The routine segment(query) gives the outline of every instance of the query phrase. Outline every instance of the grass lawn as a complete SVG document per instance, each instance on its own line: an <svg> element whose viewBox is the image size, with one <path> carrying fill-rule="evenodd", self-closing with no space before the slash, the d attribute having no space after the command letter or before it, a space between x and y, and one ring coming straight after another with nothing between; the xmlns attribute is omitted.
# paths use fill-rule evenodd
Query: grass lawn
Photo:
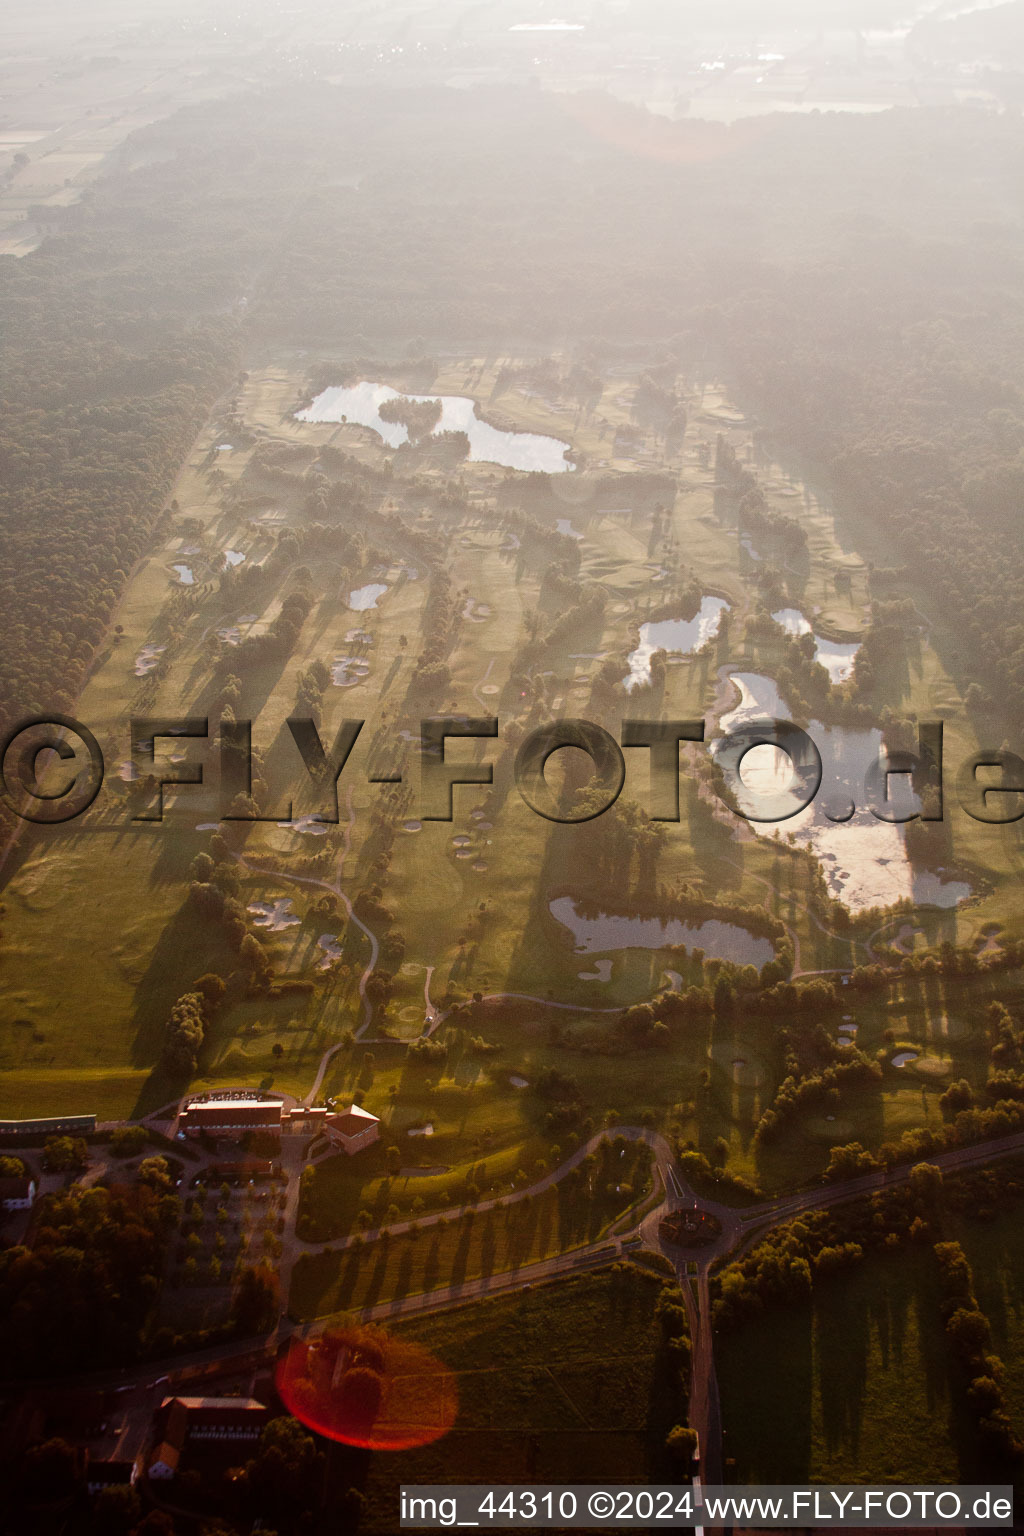
<svg viewBox="0 0 1024 1536"><path fill-rule="evenodd" d="M649 1155L642 1143L630 1167L631 1181L618 1192L616 1186L603 1184L600 1172L589 1189L581 1177L570 1177L538 1195L478 1213L467 1207L459 1217L363 1245L302 1255L294 1268L289 1312L300 1321L345 1310L356 1310L407 1295L437 1289L521 1267L599 1240L601 1233L650 1188ZM384 1187L367 1207L378 1221Z"/></svg>

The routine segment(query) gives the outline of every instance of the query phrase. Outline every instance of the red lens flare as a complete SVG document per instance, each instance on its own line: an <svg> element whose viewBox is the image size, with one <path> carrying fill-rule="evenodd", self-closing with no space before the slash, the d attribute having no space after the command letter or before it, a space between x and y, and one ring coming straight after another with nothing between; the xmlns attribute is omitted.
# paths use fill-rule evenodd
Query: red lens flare
<svg viewBox="0 0 1024 1536"><path fill-rule="evenodd" d="M375 1450L404 1450L428 1444L442 1437L452 1427L459 1407L454 1373L424 1347L369 1325L333 1326L314 1339L294 1340L277 1363L276 1382L278 1393L290 1413L309 1428L327 1438L358 1447Z"/></svg>

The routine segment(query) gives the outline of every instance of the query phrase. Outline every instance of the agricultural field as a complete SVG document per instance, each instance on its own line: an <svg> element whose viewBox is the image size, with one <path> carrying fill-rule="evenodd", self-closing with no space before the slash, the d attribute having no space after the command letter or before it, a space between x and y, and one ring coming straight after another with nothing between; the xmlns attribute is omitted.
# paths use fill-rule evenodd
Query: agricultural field
<svg viewBox="0 0 1024 1536"><path fill-rule="evenodd" d="M685 1414L685 1397L664 1347L654 1308L665 1281L628 1266L564 1281L511 1297L494 1299L443 1315L400 1325L400 1330L437 1354L456 1375L460 1406L454 1428L435 1445L371 1459L364 1491L368 1503L364 1521L368 1530L393 1530L395 1490L400 1483L561 1481L584 1481L600 1466L602 1476L616 1483L641 1482L669 1472L664 1439Z"/></svg>

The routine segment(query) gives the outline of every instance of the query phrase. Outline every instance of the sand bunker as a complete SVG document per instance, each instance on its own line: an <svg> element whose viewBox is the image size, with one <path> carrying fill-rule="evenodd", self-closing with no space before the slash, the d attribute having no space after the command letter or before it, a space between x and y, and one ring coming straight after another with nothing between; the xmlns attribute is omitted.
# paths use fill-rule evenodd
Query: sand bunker
<svg viewBox="0 0 1024 1536"><path fill-rule="evenodd" d="M359 656L348 655L336 657L331 667L331 679L335 687L352 687L364 680L371 670L369 661Z"/></svg>
<svg viewBox="0 0 1024 1536"><path fill-rule="evenodd" d="M580 980L597 981L606 983L610 980L613 962L609 959L601 959L596 961L594 970L579 972L578 976Z"/></svg>
<svg viewBox="0 0 1024 1536"><path fill-rule="evenodd" d="M342 945L337 935L326 933L317 938L317 947L324 952L318 966L319 969L327 969L333 963L342 957Z"/></svg>
<svg viewBox="0 0 1024 1536"><path fill-rule="evenodd" d="M378 599L387 591L387 584L379 582L371 582L359 588L352 590L349 596L348 607L354 611L364 611L377 608Z"/></svg>
<svg viewBox="0 0 1024 1536"><path fill-rule="evenodd" d="M142 648L136 658L134 670L136 677L144 677L154 670L159 665L159 661L166 648L165 646L147 645Z"/></svg>
<svg viewBox="0 0 1024 1536"><path fill-rule="evenodd" d="M284 821L277 823L278 828L289 830L300 835L324 836L330 828L316 815L311 814L294 820L290 822Z"/></svg>
<svg viewBox="0 0 1024 1536"><path fill-rule="evenodd" d="M254 926L272 932L278 932L300 923L300 918L291 911L292 898L281 898L274 902L256 902L248 905L247 910L253 916Z"/></svg>

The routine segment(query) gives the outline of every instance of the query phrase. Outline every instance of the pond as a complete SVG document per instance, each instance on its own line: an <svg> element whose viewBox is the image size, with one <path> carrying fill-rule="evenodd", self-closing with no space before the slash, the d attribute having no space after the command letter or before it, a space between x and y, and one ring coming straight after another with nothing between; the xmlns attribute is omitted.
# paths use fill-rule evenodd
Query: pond
<svg viewBox="0 0 1024 1536"><path fill-rule="evenodd" d="M348 607L355 611L365 611L377 607L377 601L387 590L387 585L382 583L370 583L351 592L348 601Z"/></svg>
<svg viewBox="0 0 1024 1536"><path fill-rule="evenodd" d="M579 913L575 899L564 895L551 901L548 908L556 920L570 931L576 940L576 953L598 953L631 948L655 950L684 944L690 948L699 947L710 957L761 967L774 957L774 945L767 939L757 937L738 925L712 919L696 925L674 918L644 917L601 913L591 918Z"/></svg>
<svg viewBox="0 0 1024 1536"><path fill-rule="evenodd" d="M907 855L903 827L878 820L866 805L865 777L883 753L881 730L828 727L812 719L806 729L822 756L822 782L812 805L781 822L753 824L762 836L780 835L810 849L820 861L830 895L855 912L908 899L916 904L951 909L972 895L967 882L941 878L945 872L914 868ZM752 673L731 673L727 679L740 693L740 701L720 717L721 729L734 732L755 719L788 720L790 713L772 678ZM751 793L747 808L757 809L757 796L770 793L786 795L795 781L788 756L767 744L752 748L742 762L739 800L744 803L744 788ZM889 780L892 809L901 814L919 807L905 775L896 775Z"/></svg>
<svg viewBox="0 0 1024 1536"><path fill-rule="evenodd" d="M178 579L181 585L188 586L193 585L195 580L192 569L188 565L180 563L174 563L172 569L177 573Z"/></svg>
<svg viewBox="0 0 1024 1536"><path fill-rule="evenodd" d="M718 635L722 613L729 610L730 604L719 597L705 596L696 615L691 620L669 619L645 622L640 627L640 644L627 658L630 670L623 682L628 692L651 681L650 661L655 651L661 649L671 654L688 655L698 650Z"/></svg>
<svg viewBox="0 0 1024 1536"><path fill-rule="evenodd" d="M228 549L224 551L224 558L228 567L235 567L243 563L246 557L244 553L240 551L232 549Z"/></svg>
<svg viewBox="0 0 1024 1536"><path fill-rule="evenodd" d="M859 642L844 644L825 639L815 634L815 660L824 667L833 683L843 682L853 674L854 660L860 648ZM798 609L784 608L772 613L771 618L790 635L795 636L812 633L812 626Z"/></svg>
<svg viewBox="0 0 1024 1536"><path fill-rule="evenodd" d="M388 447L397 448L410 440L404 423L384 421L378 410L385 401L399 399L419 404L434 400L440 401L441 415L430 436L448 432L464 432L469 440L469 461L487 462L522 471L539 471L551 474L569 471L572 466L565 456L570 445L556 438L523 432L506 431L493 427L477 415L476 401L468 397L406 394L378 382L363 381L353 386L332 386L321 391L307 408L296 413L296 420L314 423L345 421L370 428L377 433Z"/></svg>

